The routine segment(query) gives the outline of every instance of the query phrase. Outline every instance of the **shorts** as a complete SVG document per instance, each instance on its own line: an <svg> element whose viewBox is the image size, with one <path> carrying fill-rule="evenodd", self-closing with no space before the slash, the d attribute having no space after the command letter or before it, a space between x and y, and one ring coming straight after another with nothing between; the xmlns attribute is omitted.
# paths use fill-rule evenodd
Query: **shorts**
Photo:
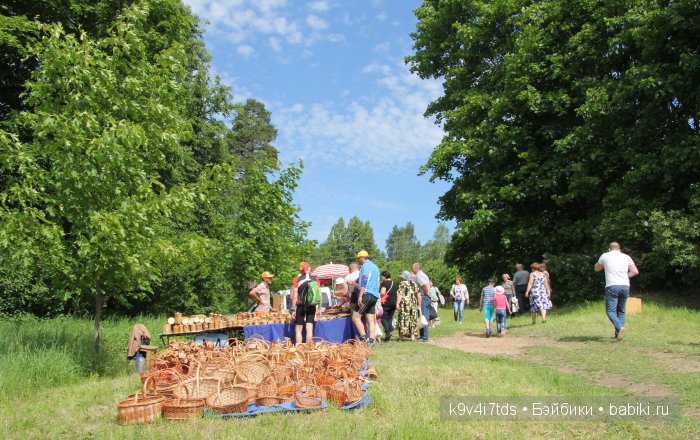
<svg viewBox="0 0 700 440"><path fill-rule="evenodd" d="M369 314L376 314L376 305L378 298L368 294L364 294L362 304L358 310L356 305L356 310L360 315Z"/></svg>
<svg viewBox="0 0 700 440"><path fill-rule="evenodd" d="M484 305L482 308L484 316L484 320L485 322L489 322L494 320L495 307L492 303L488 305Z"/></svg>
<svg viewBox="0 0 700 440"><path fill-rule="evenodd" d="M315 321L316 307L315 305L311 306L303 305L297 305L295 320L295 325L313 324Z"/></svg>

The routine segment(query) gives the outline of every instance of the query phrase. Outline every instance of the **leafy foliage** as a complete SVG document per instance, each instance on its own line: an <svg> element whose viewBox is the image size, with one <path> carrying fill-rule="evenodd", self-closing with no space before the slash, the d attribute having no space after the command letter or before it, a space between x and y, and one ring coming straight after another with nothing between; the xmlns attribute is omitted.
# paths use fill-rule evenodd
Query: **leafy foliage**
<svg viewBox="0 0 700 440"><path fill-rule="evenodd" d="M355 261L356 256L359 251L365 249L376 263L384 261L384 256L375 244L373 229L368 221L362 222L356 215L348 221L347 225L342 217L333 225L329 233L327 240L319 245L314 251L311 258L312 262L316 265L323 264L331 262L345 264Z"/></svg>
<svg viewBox="0 0 700 440"><path fill-rule="evenodd" d="M700 12L693 1L664 2L634 1L623 5L618 2L556 1L449 1L427 0L415 11L419 21L413 37L415 53L407 58L412 70L424 78L443 78L445 94L429 105L427 112L443 124L446 134L423 170L452 183L452 188L441 197L441 217L459 222L447 258L474 275L509 270L514 262L548 261L563 268L574 261L583 266L570 287L596 293L597 280L587 275L595 259L609 241L620 241L640 265L642 286L665 285L680 269L685 286L696 284L700 266L690 255L697 249L696 225L700 219L697 173L690 172L700 166L697 77L700 72L697 51L700 35ZM673 224L665 238L657 238L660 225ZM668 254L673 242L683 256L675 260ZM662 219L658 213L673 213Z"/></svg>
<svg viewBox="0 0 700 440"><path fill-rule="evenodd" d="M299 220L292 198L302 166L281 167L273 144L277 132L264 105L254 100L233 106L228 88L209 78L209 57L201 40L197 19L178 0L149 0L121 8L121 2L79 3L48 17L66 21L68 25L33 23L37 31L28 35L0 23L0 44L11 44L41 61L34 66L20 105L12 105L0 135L0 312L31 311L38 314L85 313L94 303L96 344L99 340L99 322L103 310L114 313L227 311L244 305L249 285L266 269L278 273L280 287L290 281L295 261L310 252L313 244L305 239L307 224ZM89 24L84 33L76 22L96 14L108 21ZM18 13L21 7L14 3L0 11ZM230 130L223 121L232 116Z"/></svg>

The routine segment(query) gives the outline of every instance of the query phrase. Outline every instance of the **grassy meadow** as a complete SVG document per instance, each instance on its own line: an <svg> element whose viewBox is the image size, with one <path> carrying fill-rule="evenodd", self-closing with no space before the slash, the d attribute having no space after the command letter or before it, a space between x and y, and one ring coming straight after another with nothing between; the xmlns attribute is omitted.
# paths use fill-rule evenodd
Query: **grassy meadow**
<svg viewBox="0 0 700 440"><path fill-rule="evenodd" d="M50 320L28 318L0 322L0 438L139 438L158 439L191 438L382 439L461 438L472 439L591 438L620 439L700 439L700 320L695 310L645 303L644 313L628 316L626 340L614 341L601 301L553 311L547 323L531 326L529 316L509 319L509 334L502 339L480 337L483 326L477 310L467 310L463 325L453 323L450 309L441 309L442 326L431 330L432 344L390 341L376 346L371 364L380 372L369 391L374 402L363 410L344 412L332 407L325 411L302 414L274 414L245 419L220 419L212 416L190 423L175 423L162 420L146 426L119 426L116 420L116 404L141 384L124 359L127 339L133 323L143 322L156 334L163 319L150 318L109 320L104 323L102 357L95 363L91 355L92 323L86 319L65 318ZM440 398L455 396L673 396L680 398L683 416L668 422L655 420L575 421L452 421L440 419Z"/></svg>

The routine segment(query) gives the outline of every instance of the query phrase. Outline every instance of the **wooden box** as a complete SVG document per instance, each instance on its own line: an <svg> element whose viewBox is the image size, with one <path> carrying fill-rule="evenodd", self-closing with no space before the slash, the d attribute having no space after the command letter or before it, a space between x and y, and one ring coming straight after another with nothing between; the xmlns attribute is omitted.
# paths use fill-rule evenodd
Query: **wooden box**
<svg viewBox="0 0 700 440"><path fill-rule="evenodd" d="M642 299L637 297L629 297L627 301L626 308L626 313L629 314L635 314L642 313Z"/></svg>
<svg viewBox="0 0 700 440"><path fill-rule="evenodd" d="M284 309L284 301L285 297L281 295L271 295L272 303L272 308L278 311L283 311Z"/></svg>

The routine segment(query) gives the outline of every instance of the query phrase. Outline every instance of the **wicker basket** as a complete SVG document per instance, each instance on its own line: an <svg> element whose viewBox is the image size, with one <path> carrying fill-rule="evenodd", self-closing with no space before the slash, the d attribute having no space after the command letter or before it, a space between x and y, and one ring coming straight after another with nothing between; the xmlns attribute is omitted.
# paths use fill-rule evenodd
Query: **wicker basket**
<svg viewBox="0 0 700 440"><path fill-rule="evenodd" d="M338 406L343 406L347 398L346 394L342 386L327 385L322 387L326 394L326 398Z"/></svg>
<svg viewBox="0 0 700 440"><path fill-rule="evenodd" d="M344 389L347 399L347 403L351 404L357 402L363 398L367 391L363 389L360 380L353 380L348 378L347 373L343 381Z"/></svg>
<svg viewBox="0 0 700 440"><path fill-rule="evenodd" d="M199 398L187 398L183 399L177 398L163 402L163 417L168 420L175 420L182 421L202 418L204 414L205 399Z"/></svg>
<svg viewBox="0 0 700 440"><path fill-rule="evenodd" d="M314 385L308 383L300 382L297 387L294 398L294 402L297 407L307 409L315 409L319 408L323 405L322 392L320 388Z"/></svg>
<svg viewBox="0 0 700 440"><path fill-rule="evenodd" d="M271 406L276 405L281 403L281 399L277 396L261 396L259 395L256 399L256 404L260 406Z"/></svg>
<svg viewBox="0 0 700 440"><path fill-rule="evenodd" d="M220 382L220 379L207 377L203 378L200 378L200 369L198 366L196 376L193 378L187 379L179 383L173 390L173 397L182 399L195 398L205 399L210 395L217 390L218 383Z"/></svg>
<svg viewBox="0 0 700 440"><path fill-rule="evenodd" d="M225 388L221 388L221 383L220 381L216 392L206 399L206 405L213 411L220 414L237 413L241 413L247 411L249 398L249 391L247 388L240 386L234 386Z"/></svg>
<svg viewBox="0 0 700 440"><path fill-rule="evenodd" d="M161 396L151 395L147 394L143 391L139 391L118 404L118 419L121 424L137 424L150 423L160 416L165 398Z"/></svg>

